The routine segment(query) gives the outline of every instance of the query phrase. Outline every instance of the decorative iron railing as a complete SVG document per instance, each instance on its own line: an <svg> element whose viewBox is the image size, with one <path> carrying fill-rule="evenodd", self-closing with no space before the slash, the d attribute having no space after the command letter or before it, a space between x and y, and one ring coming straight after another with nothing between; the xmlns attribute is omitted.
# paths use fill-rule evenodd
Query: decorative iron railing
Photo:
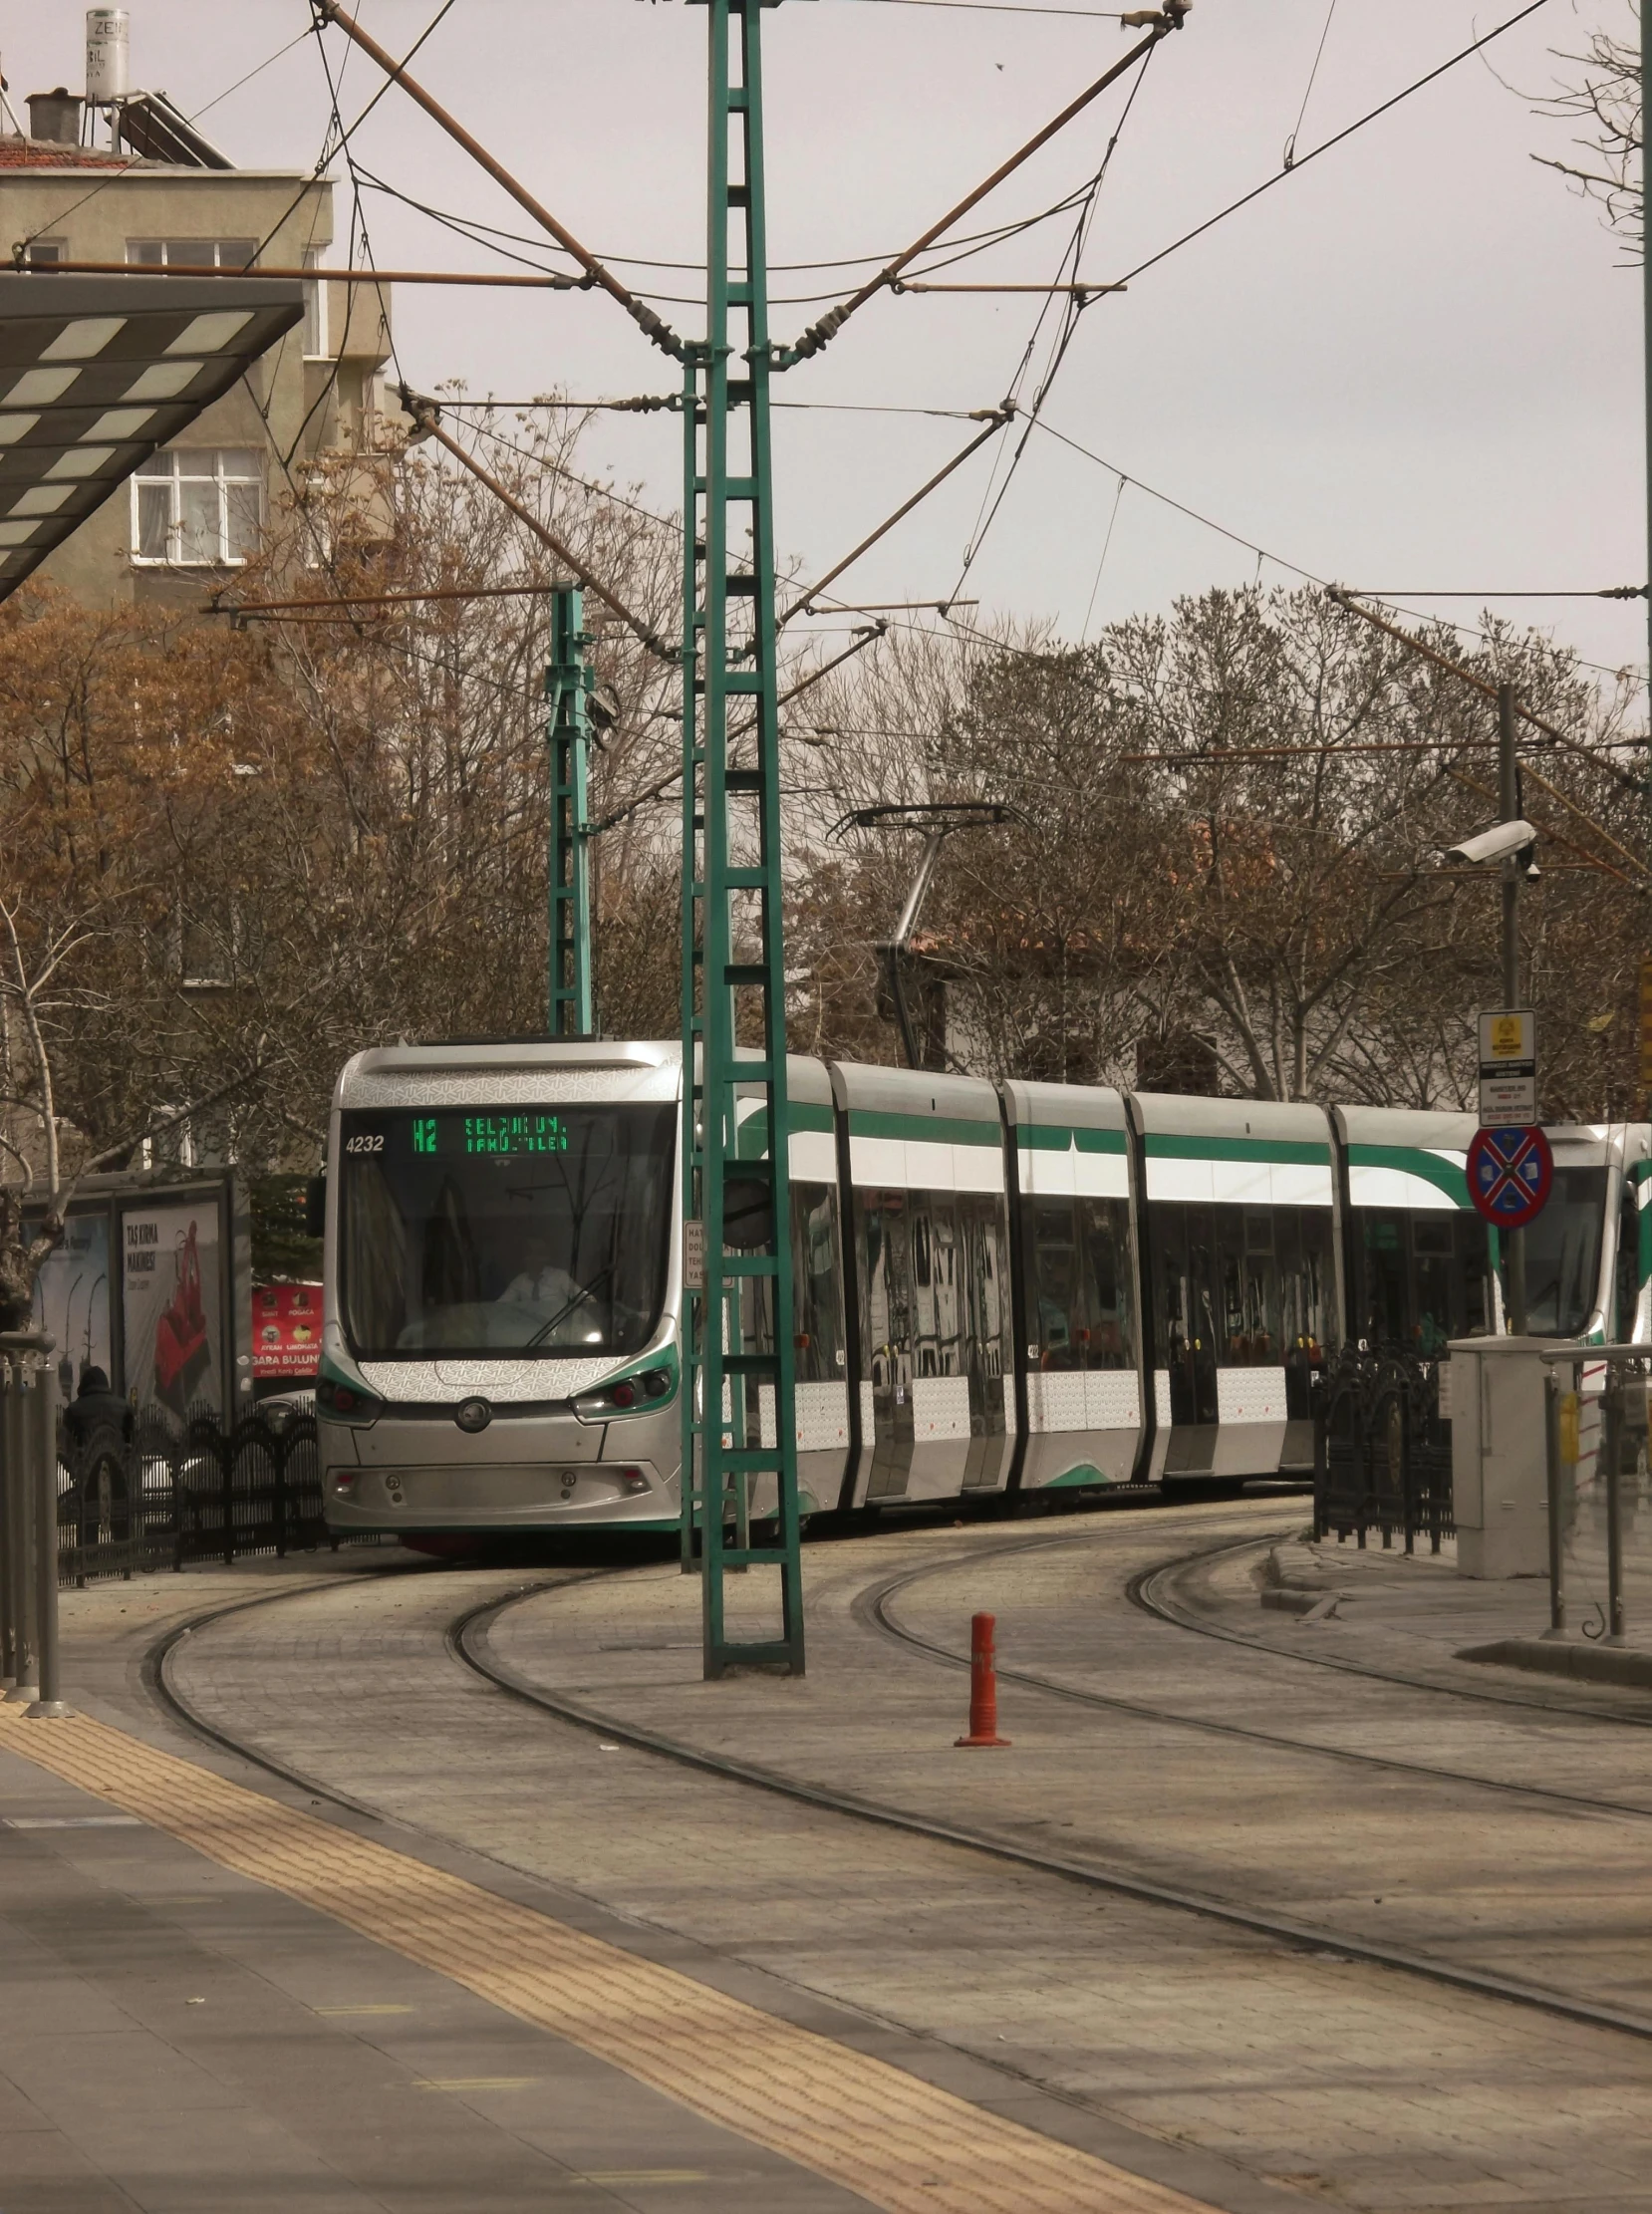
<svg viewBox="0 0 1652 2214"><path fill-rule="evenodd" d="M331 1541L324 1523L315 1420L310 1402L284 1402L256 1411L227 1430L211 1407L193 1409L181 1428L155 1410L133 1417L129 1437L113 1419L80 1442L60 1432L58 1475L59 1584L83 1585L90 1579L183 1565L186 1561L310 1549Z"/></svg>
<svg viewBox="0 0 1652 2214"><path fill-rule="evenodd" d="M1314 1524L1316 1537L1356 1538L1362 1548L1370 1531L1378 1531L1386 1548L1401 1536L1408 1554L1422 1535L1438 1553L1442 1538L1454 1533L1450 1423L1439 1415L1439 1364L1422 1361L1407 1349L1346 1347L1329 1363L1318 1396L1315 1417Z"/></svg>

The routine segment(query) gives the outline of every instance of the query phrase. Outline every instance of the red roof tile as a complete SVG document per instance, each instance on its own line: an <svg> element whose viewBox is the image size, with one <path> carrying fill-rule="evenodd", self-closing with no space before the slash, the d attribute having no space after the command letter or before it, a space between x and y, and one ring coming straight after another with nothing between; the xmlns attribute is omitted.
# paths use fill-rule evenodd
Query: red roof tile
<svg viewBox="0 0 1652 2214"><path fill-rule="evenodd" d="M125 168L149 165L137 156L52 141L13 137L0 138L0 168L72 168L76 169Z"/></svg>

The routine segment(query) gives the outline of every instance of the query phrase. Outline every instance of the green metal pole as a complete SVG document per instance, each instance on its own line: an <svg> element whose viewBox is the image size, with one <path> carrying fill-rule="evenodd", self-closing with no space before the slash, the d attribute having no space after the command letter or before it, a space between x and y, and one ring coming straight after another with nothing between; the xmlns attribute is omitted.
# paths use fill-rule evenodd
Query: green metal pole
<svg viewBox="0 0 1652 2214"><path fill-rule="evenodd" d="M592 981L588 794L589 697L595 679L585 660L589 639L583 628L582 595L578 586L557 586L552 591L553 641L544 687L550 710L547 732L550 766L548 1033L553 1037L590 1036L595 1029Z"/></svg>
<svg viewBox="0 0 1652 2214"><path fill-rule="evenodd" d="M796 1467L778 741L760 33L763 0L708 0L709 70L707 336L699 378L704 407L686 518L686 570L697 667L685 669L685 763L694 787L685 793L685 1126L693 1144L694 1047L699 1046L699 1159L690 1176L692 1219L703 1227L704 1284L685 1333L687 1421L698 1441L704 1675L716 1679L731 1665L779 1666L801 1674L804 1662ZM731 1640L724 1620L723 1574L759 1565L779 1571L776 1633ZM724 1250L724 1193L733 1180L762 1185L770 1205L766 1245ZM754 1545L745 1528L753 1489L773 1483L775 1541ZM739 1155L740 1107L763 1118L766 1153ZM754 760L734 762L729 737L730 701L754 740ZM691 1008L692 952L698 945L701 1010L696 1031Z"/></svg>
<svg viewBox="0 0 1652 2214"><path fill-rule="evenodd" d="M682 1212L685 1224L701 1222L702 1024L700 1010L699 903L701 898L698 707L701 643L699 512L700 430L699 369L704 350L691 347L686 351L683 399L684 456L683 759L681 982L683 1059ZM704 1325L703 1276L690 1283L688 1267L688 1242L685 1234L681 1320L682 1358L681 1568L687 1574L700 1567L696 1530L702 1526L703 1479L700 1420L694 1385L700 1381L699 1345Z"/></svg>

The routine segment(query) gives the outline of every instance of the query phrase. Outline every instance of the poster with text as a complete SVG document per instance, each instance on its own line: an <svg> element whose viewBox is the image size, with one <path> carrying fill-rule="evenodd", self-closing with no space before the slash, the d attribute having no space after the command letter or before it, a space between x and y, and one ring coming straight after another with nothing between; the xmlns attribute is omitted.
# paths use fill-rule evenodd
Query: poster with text
<svg viewBox="0 0 1652 2214"><path fill-rule="evenodd" d="M253 1342L252 1365L255 1380L279 1379L301 1384L314 1379L318 1370L324 1292L319 1282L258 1285L253 1291Z"/></svg>
<svg viewBox="0 0 1652 2214"><path fill-rule="evenodd" d="M70 1216L63 1243L48 1256L37 1275L35 1291L35 1326L54 1340L53 1360L60 1405L72 1400L86 1371L95 1366L112 1378L109 1217L103 1212Z"/></svg>
<svg viewBox="0 0 1652 2214"><path fill-rule="evenodd" d="M161 1407L180 1427L188 1414L202 1405L222 1411L224 1404L221 1289L218 1209L212 1197L124 1210L121 1223L123 1303L127 1385L137 1407Z"/></svg>

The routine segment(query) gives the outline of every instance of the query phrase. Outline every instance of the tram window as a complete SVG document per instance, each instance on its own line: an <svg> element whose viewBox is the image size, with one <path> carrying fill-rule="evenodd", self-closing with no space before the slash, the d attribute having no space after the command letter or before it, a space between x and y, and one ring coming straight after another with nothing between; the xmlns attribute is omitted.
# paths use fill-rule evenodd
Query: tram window
<svg viewBox="0 0 1652 2214"><path fill-rule="evenodd" d="M1635 1188L1626 1184L1622 1193L1614 1277L1616 1313L1613 1333L1617 1342L1631 1342L1636 1327L1640 1287L1640 1217Z"/></svg>
<svg viewBox="0 0 1652 2214"><path fill-rule="evenodd" d="M1587 1325L1597 1300L1607 1177L1604 1167L1564 1168L1555 1169L1548 1202L1524 1234L1528 1326L1533 1335L1578 1336Z"/></svg>
<svg viewBox="0 0 1652 2214"><path fill-rule="evenodd" d="M868 1376L878 1391L905 1391L911 1377L913 1321L907 1194L900 1192L859 1192L855 1204L861 1220L862 1262L860 1296L863 1355Z"/></svg>
<svg viewBox="0 0 1652 2214"><path fill-rule="evenodd" d="M790 1186L794 1284L795 1379L800 1382L844 1381L846 1376L843 1324L843 1294L835 1187L794 1181Z"/></svg>
<svg viewBox="0 0 1652 2214"><path fill-rule="evenodd" d="M1076 1203L1081 1223L1085 1268L1085 1325L1088 1329L1084 1365L1091 1368L1134 1367L1134 1319L1130 1286L1128 1208L1125 1201L1084 1198Z"/></svg>
<svg viewBox="0 0 1652 2214"><path fill-rule="evenodd" d="M952 1372L968 1375L972 1435L1000 1435L1004 1428L1002 1378L1006 1370L1005 1351L1011 1327L1007 1281L1002 1264L1004 1251L1002 1203L995 1195L964 1194L957 1201L962 1237L958 1361Z"/></svg>
<svg viewBox="0 0 1652 2214"><path fill-rule="evenodd" d="M1358 1334L1370 1345L1408 1342L1410 1333L1408 1282L1407 1219L1399 1210L1360 1209L1357 1216L1356 1282Z"/></svg>
<svg viewBox="0 0 1652 2214"><path fill-rule="evenodd" d="M1219 1355L1222 1366L1276 1366L1280 1359L1277 1273L1273 1245L1271 1210L1231 1207L1216 1208L1222 1295L1222 1330Z"/></svg>
<svg viewBox="0 0 1652 2214"><path fill-rule="evenodd" d="M1058 1372L1079 1366L1079 1335L1084 1320L1075 1226L1075 1203L1067 1199L1029 1198L1023 1201L1022 1217L1027 1248L1029 1337L1037 1344L1040 1367Z"/></svg>
<svg viewBox="0 0 1652 2214"><path fill-rule="evenodd" d="M347 1113L341 1135L342 1317L348 1342L359 1358L496 1353L558 1357L639 1353L658 1327L664 1295L677 1139L675 1110L669 1105L626 1104L507 1112L465 1108L432 1116L401 1110Z"/></svg>

